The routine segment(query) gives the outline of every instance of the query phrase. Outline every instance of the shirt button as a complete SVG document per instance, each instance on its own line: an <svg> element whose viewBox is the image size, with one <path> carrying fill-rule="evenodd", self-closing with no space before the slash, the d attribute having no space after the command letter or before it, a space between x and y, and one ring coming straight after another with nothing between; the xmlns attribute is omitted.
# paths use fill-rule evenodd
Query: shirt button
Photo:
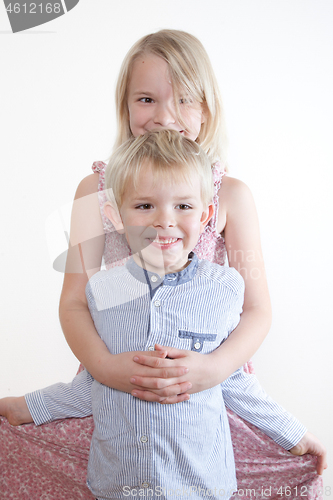
<svg viewBox="0 0 333 500"><path fill-rule="evenodd" d="M157 276L153 275L151 277L151 281L155 283L155 281L156 283L158 279Z"/></svg>
<svg viewBox="0 0 333 500"><path fill-rule="evenodd" d="M154 351L154 349L155 351L154 346L149 346L148 349L148 351Z"/></svg>
<svg viewBox="0 0 333 500"><path fill-rule="evenodd" d="M196 342L194 345L194 347L196 350L200 349L201 345L201 343L200 342Z"/></svg>
<svg viewBox="0 0 333 500"><path fill-rule="evenodd" d="M160 307L161 306L161 302L158 300L157 299L154 303L154 304L156 307Z"/></svg>
<svg viewBox="0 0 333 500"><path fill-rule="evenodd" d="M144 435L140 437L140 441L143 443L146 443L148 441L148 437L145 435Z"/></svg>
<svg viewBox="0 0 333 500"><path fill-rule="evenodd" d="M143 482L142 485L143 488L148 488L149 487L149 483L147 482Z"/></svg>

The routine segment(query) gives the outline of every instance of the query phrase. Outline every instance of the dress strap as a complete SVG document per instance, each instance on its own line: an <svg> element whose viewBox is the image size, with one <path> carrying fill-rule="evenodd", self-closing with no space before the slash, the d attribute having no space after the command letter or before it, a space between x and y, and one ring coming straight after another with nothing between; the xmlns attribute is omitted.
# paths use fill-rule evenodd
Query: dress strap
<svg viewBox="0 0 333 500"><path fill-rule="evenodd" d="M106 163L101 161L97 161L93 163L92 168L93 172L99 174L98 195L101 215L104 229L105 233L112 231L113 227L111 223L107 218L104 213L103 207L107 200L105 190L105 173Z"/></svg>
<svg viewBox="0 0 333 500"><path fill-rule="evenodd" d="M219 206L219 198L218 194L221 186L224 175L226 175L226 171L223 165L218 161L212 165L212 169L214 186L214 195L213 199L214 207L214 213L212 218L209 222L209 226L211 231L216 232L218 214Z"/></svg>
<svg viewBox="0 0 333 500"><path fill-rule="evenodd" d="M106 163L105 163L101 161L97 161L93 163L92 168L93 172L95 173L99 173L99 174L103 173L104 174L106 166Z"/></svg>

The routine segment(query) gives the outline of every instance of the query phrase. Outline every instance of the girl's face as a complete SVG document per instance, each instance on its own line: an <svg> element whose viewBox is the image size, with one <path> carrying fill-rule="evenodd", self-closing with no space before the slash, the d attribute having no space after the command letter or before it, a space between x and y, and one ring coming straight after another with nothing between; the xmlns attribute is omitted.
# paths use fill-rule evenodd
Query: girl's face
<svg viewBox="0 0 333 500"><path fill-rule="evenodd" d="M178 131L185 136L195 140L198 136L204 119L204 115L201 104L191 101L187 95L179 95L179 105L181 118L185 125L181 125L178 120L175 107L173 90L167 62L160 57L150 54L138 57L134 63L131 76L128 87L128 104L130 128L134 137L141 135L148 131L155 129L173 129Z"/></svg>

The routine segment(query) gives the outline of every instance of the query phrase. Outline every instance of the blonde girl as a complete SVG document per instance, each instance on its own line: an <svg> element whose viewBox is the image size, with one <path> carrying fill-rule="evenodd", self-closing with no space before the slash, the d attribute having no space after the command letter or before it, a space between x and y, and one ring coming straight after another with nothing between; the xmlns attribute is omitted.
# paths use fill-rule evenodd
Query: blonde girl
<svg viewBox="0 0 333 500"><path fill-rule="evenodd" d="M199 143L211 159L215 183L214 216L195 248L199 257L235 267L245 279L245 301L240 323L224 344L207 356L194 351L182 351L164 346L155 346L154 352L128 352L117 355L111 355L95 330L86 302L85 287L90 276L100 269L103 257L107 267L123 264L131 254L128 246L111 227L101 211L104 201L104 162L96 162L93 167L94 173L82 180L76 192L72 216L71 241L60 304L60 319L65 336L73 352L97 381L145 400L174 404L188 399L191 393L201 391L221 383L250 359L265 337L271 324L271 309L261 249L257 214L251 193L245 184L226 175L226 138L221 100L216 80L208 57L201 43L193 35L177 30L163 30L142 38L129 51L120 70L116 92L118 131L115 148L132 136L137 136L153 129L173 129ZM235 452L238 486L246 488L273 487L276 495L280 483L294 489L301 482L306 485L307 498L314 498L321 479L316 476L316 459L312 457L294 457L231 411L229 417ZM77 417L89 414L82 404L74 382L69 386L60 384L29 395L24 398L8 398L0 403L0 411L14 425L30 422L43 423L66 415L66 409L60 410L61 402L77 407ZM317 469L321 474L326 464L324 447L309 433L292 438L292 417L288 428L278 422L274 439L295 454L311 453L318 456ZM92 430L86 420L74 419L64 424L63 436L75 431L88 438ZM83 485L76 470L77 484ZM38 436L39 429L29 431Z"/></svg>
<svg viewBox="0 0 333 500"><path fill-rule="evenodd" d="M213 386L223 381L240 366L248 361L257 349L268 332L271 322L271 309L260 243L257 214L250 191L242 182L225 176L226 141L222 107L218 86L208 57L201 43L193 36L184 32L164 30L138 41L127 54L121 68L116 91L116 107L118 130L115 148L130 137L142 134L147 130L162 128L172 128L198 142L210 157L219 188L216 201L216 216L207 232L209 242L201 246L206 258L217 260L219 264L225 265L227 250L229 265L240 271L246 282L246 298L240 326L234 331L231 339L223 345L209 361L188 354L187 363L192 375L188 378L192 384L192 392ZM84 263L87 274L66 274L60 305L60 317L66 338L74 353L97 380L108 382L108 371L112 370L111 378L113 385L118 378L123 390L129 391L128 378L129 373L139 376L138 367L129 368L124 364L133 364L130 356L118 364L115 359L110 367L110 355L96 335L92 335L93 327L88 310L84 316L80 314L85 310L84 287L90 273L95 271L98 266L91 269L91 253L86 252ZM99 205L95 203L95 221L90 214L89 227L80 228L80 214L74 214L75 226L72 230L72 245L106 233L106 245L100 240L100 248L95 248L94 262L99 265L103 252L107 262L111 263L124 256L114 255L114 236L103 217L104 229L101 225ZM89 196L101 188L101 175L94 174L84 179L78 187L75 199ZM175 376L173 371L168 379L160 380L159 385L162 391L158 393L161 397L168 396L172 389L163 390L162 386L171 384ZM78 311L77 318L73 313L73 305L77 304L78 288L80 292L82 310ZM176 364L166 360L159 361L161 369L170 368ZM143 386L152 389L149 379ZM175 394L179 394L179 387L174 387ZM100 362L105 355L108 361ZM149 375L143 368L142 374ZM84 255L85 247L80 245ZM159 378L160 372L154 375Z"/></svg>

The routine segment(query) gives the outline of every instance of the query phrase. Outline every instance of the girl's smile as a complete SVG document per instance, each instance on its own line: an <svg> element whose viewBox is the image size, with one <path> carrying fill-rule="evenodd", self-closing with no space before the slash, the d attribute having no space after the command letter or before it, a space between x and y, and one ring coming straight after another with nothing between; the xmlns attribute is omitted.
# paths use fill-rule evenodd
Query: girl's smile
<svg viewBox="0 0 333 500"><path fill-rule="evenodd" d="M168 64L162 58L152 54L148 54L140 57L134 62L131 76L128 87L128 105L130 128L134 137L144 134L146 132L154 129L165 128L176 130L186 136L193 140L197 138L204 120L204 116L201 104L195 102L188 96L179 96L179 106L182 124L178 121L174 98L174 93L171 81Z"/></svg>

